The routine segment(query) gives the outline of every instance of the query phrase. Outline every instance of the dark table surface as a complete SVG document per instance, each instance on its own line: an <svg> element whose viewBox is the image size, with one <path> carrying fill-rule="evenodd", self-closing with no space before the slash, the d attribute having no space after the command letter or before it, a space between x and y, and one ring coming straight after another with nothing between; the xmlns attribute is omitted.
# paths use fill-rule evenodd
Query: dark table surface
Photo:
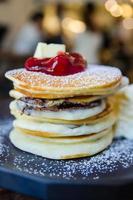
<svg viewBox="0 0 133 200"><path fill-rule="evenodd" d="M24 195L23 195L13 192L3 189L0 189L0 200L36 200L34 198L28 197Z"/></svg>

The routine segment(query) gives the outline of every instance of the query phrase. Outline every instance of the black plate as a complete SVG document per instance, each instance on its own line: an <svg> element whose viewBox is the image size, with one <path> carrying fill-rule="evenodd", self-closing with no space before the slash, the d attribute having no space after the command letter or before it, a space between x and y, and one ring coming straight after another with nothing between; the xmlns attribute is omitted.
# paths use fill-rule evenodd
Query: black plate
<svg viewBox="0 0 133 200"><path fill-rule="evenodd" d="M96 198L103 199L107 198L110 199L119 199L118 196L122 199L133 199L133 191L132 193L133 185L133 141L124 139L115 140L111 146L103 152L91 158L87 158L63 161L58 161L47 159L37 156L21 151L13 146L10 142L8 136L10 131L12 127L12 119L5 117L0 119L0 187L9 189L36 197L46 199L76 199L98 199Z"/></svg>

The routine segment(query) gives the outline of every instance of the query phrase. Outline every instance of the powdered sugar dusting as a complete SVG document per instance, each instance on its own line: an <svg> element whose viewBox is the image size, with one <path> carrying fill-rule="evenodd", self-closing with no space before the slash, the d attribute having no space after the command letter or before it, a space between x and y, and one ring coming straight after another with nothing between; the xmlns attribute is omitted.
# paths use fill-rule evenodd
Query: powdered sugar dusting
<svg viewBox="0 0 133 200"><path fill-rule="evenodd" d="M28 172L26 173L42 176L49 176L55 178L59 177L61 178L70 180L71 179L78 180L76 179L88 180L91 178L95 180L95 179L99 179L105 174L110 174L118 171L119 168L124 169L132 166L133 168L133 141L131 140L124 139L122 140L118 140L114 141L110 148L99 154L90 158L78 159L75 160L61 161L50 160L36 156L25 154L16 156L14 160L14 164L15 166L18 170Z"/></svg>
<svg viewBox="0 0 133 200"><path fill-rule="evenodd" d="M4 141L4 140L1 136L0 138L0 165L3 165L7 162L9 154L9 147L3 143ZM3 158L4 156L4 160Z"/></svg>
<svg viewBox="0 0 133 200"><path fill-rule="evenodd" d="M8 160L9 154L9 148L8 144L6 144L5 140L6 140L5 138L7 134L11 128L11 120L0 120L0 166L4 165Z"/></svg>
<svg viewBox="0 0 133 200"><path fill-rule="evenodd" d="M121 73L120 70L114 67L98 66L94 65L90 65L87 69L86 71L72 75L64 76L53 76L49 75L39 72L34 72L28 71L24 69L20 69L8 71L6 74L6 77L12 80L17 82L21 82L21 84L29 84L29 86L34 87L41 87L42 89L45 88L49 87L49 89L53 87L60 88L65 88L69 87L74 88L89 88L101 86L106 85L119 81L121 77Z"/></svg>

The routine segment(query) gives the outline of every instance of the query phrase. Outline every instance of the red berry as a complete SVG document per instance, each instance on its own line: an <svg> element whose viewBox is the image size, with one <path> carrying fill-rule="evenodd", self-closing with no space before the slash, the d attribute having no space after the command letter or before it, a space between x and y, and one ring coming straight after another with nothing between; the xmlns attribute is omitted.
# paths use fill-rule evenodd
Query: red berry
<svg viewBox="0 0 133 200"><path fill-rule="evenodd" d="M87 64L86 61L80 54L76 53L70 53L70 54L62 52L59 52L57 56L52 58L48 58L40 59L30 57L30 58L26 60L25 64L25 68L29 71L41 72L43 73L50 74L54 76L62 76L69 75L84 71L86 67Z"/></svg>

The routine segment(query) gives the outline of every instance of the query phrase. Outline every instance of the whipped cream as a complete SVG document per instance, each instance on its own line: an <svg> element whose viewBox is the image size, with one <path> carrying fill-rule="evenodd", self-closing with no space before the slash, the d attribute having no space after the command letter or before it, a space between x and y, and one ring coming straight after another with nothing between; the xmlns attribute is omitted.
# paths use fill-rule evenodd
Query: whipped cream
<svg viewBox="0 0 133 200"><path fill-rule="evenodd" d="M116 95L118 108L118 120L116 124L115 131L116 137L124 137L129 139L133 139L133 84L132 84L128 86L119 91Z"/></svg>

